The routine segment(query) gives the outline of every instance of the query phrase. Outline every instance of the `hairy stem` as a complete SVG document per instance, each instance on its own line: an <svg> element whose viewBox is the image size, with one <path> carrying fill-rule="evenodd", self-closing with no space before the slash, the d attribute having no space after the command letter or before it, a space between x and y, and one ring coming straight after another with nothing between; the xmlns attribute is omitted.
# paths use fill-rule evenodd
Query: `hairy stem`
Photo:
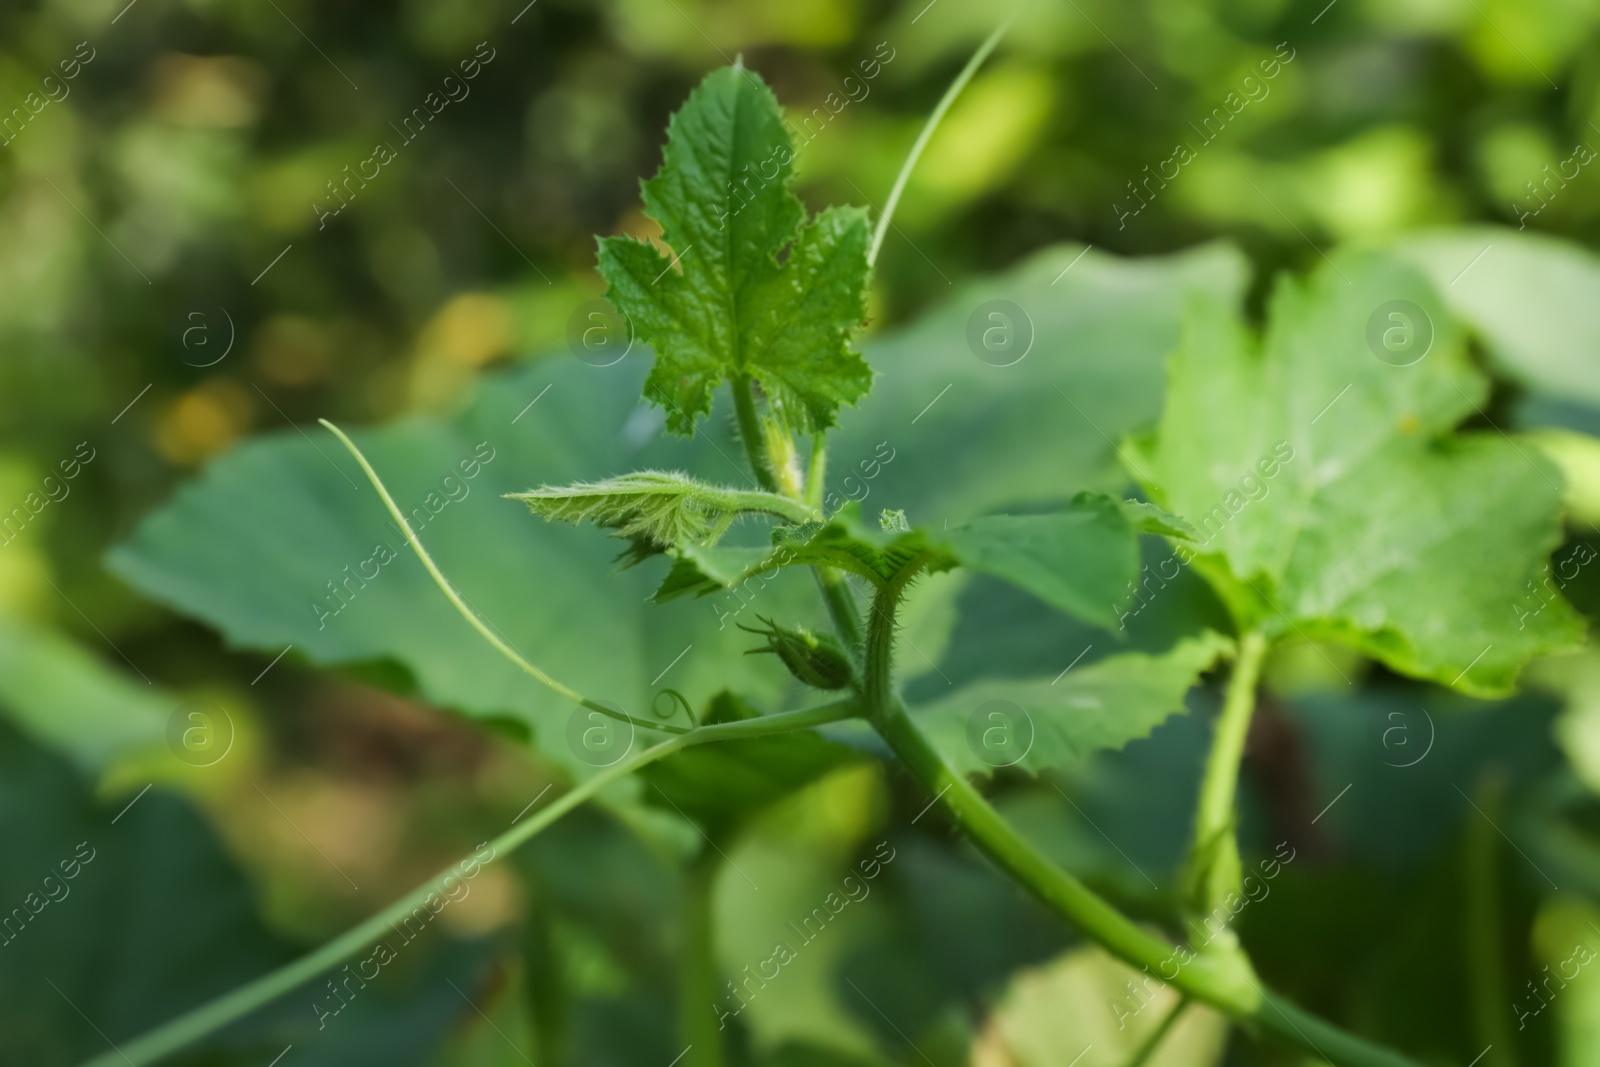
<svg viewBox="0 0 1600 1067"><path fill-rule="evenodd" d="M951 769L901 709L880 718L879 732L912 775L935 797L984 854L1059 917L1117 957L1242 1022L1249 1023L1291 1045L1343 1067L1417 1067L1415 1061L1346 1032L1261 987L1244 957L1236 953L1199 953L1173 945L1137 925L1040 852L999 815L965 778Z"/></svg>
<svg viewBox="0 0 1600 1067"><path fill-rule="evenodd" d="M749 376L740 376L732 384L736 411L748 462L760 484L774 492L782 492L772 469L763 429L755 412ZM862 635L859 613L842 576L836 569L818 566L813 568L826 605L839 636L850 656L859 663ZM825 439L819 434L814 441L810 467L812 473L804 491L818 503L816 510L820 510L823 491L821 483L825 469Z"/></svg>
<svg viewBox="0 0 1600 1067"><path fill-rule="evenodd" d="M819 430L813 434L805 488L805 502L814 513L822 515L825 499L825 483L827 463L826 433Z"/></svg>
<svg viewBox="0 0 1600 1067"><path fill-rule="evenodd" d="M734 490L722 490L728 501L741 510L771 515L791 523L802 523L813 517L812 510L799 500L798 493L790 494Z"/></svg>
<svg viewBox="0 0 1600 1067"><path fill-rule="evenodd" d="M859 669L862 653L862 635L860 615L846 579L840 571L825 567L815 567L814 572L835 629L851 658Z"/></svg>
<svg viewBox="0 0 1600 1067"><path fill-rule="evenodd" d="M765 437L766 456L781 497L789 507L790 514L797 513L804 517L790 521L804 521L814 516L804 503L805 491L804 477L800 469L798 450L794 437L779 421L769 417L759 420Z"/></svg>
<svg viewBox="0 0 1600 1067"><path fill-rule="evenodd" d="M764 433L755 409L752 380L748 374L739 374L732 379L731 388L739 434L757 482L762 489L772 493L779 493L780 489L772 468Z"/></svg>
<svg viewBox="0 0 1600 1067"><path fill-rule="evenodd" d="M1197 914L1207 914L1240 889L1241 870L1236 835L1236 797L1240 766L1255 705L1255 693L1267 644L1266 636L1253 630L1242 637L1206 764L1200 791L1188 873L1190 905ZM1225 946L1237 943L1230 930L1225 930Z"/></svg>
<svg viewBox="0 0 1600 1067"><path fill-rule="evenodd" d="M1173 982L1234 1015L1252 1014L1261 1001L1243 967L1224 965L1224 958L1196 958L1184 968L1178 967L1176 948L1130 921L1019 835L963 776L951 769L902 709L896 707L879 714L875 720L881 735L912 775L935 796L980 849L1005 872L1028 889L1049 908L1117 956L1164 979L1175 972Z"/></svg>
<svg viewBox="0 0 1600 1067"><path fill-rule="evenodd" d="M966 777L954 771L911 720L892 690L892 644L902 580L880 591L869 616L866 665L863 699L868 718L915 779L932 792L985 853L1010 875L1039 896L1044 903L1120 957L1138 966L1171 968L1175 947L1137 926L1068 873L1056 866L1012 828L988 803ZM1238 1014L1249 1010L1259 1001L1245 972L1235 965L1225 972L1223 959L1197 959L1190 964L1192 982L1197 965L1208 977L1208 993Z"/></svg>
<svg viewBox="0 0 1600 1067"><path fill-rule="evenodd" d="M894 581L879 590L870 606L865 653L865 675L863 687L863 698L868 719L876 724L899 709L893 685L893 641L899 602L905 588L921 567L920 561L915 561L897 573Z"/></svg>
<svg viewBox="0 0 1600 1067"><path fill-rule="evenodd" d="M142 1067L213 1033L351 957L377 940L431 897L444 897L452 879L461 883L460 864L454 865L345 933L304 956L89 1061L82 1067ZM701 727L666 740L606 768L487 843L490 858L476 861L482 866L498 860L618 779L684 748L709 742L767 735L811 727L851 717L857 711L854 699L799 711Z"/></svg>
<svg viewBox="0 0 1600 1067"><path fill-rule="evenodd" d="M1199 953L1175 946L1133 922L1043 854L1001 817L967 778L953 769L906 713L894 693L891 675L894 619L905 578L881 589L870 616L864 697L866 715L906 769L934 797L986 856L1054 913L1115 956L1178 988L1182 993L1342 1067L1416 1067L1414 1061L1347 1033L1261 988L1246 957L1240 952Z"/></svg>

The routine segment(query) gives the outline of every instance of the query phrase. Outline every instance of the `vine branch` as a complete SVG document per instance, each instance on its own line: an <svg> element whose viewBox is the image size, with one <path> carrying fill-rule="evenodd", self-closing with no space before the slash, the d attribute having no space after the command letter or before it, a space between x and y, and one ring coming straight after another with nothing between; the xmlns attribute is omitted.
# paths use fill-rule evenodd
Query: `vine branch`
<svg viewBox="0 0 1600 1067"><path fill-rule="evenodd" d="M951 767L906 713L894 692L891 678L894 619L905 582L898 581L881 588L871 611L864 693L865 715L908 771L933 796L986 856L1063 920L1119 958L1240 1021L1248 1022L1293 1046L1345 1067L1418 1067L1411 1059L1344 1031L1261 987L1247 958L1241 951L1199 953L1179 948L1139 926L1038 850L995 810L968 779Z"/></svg>

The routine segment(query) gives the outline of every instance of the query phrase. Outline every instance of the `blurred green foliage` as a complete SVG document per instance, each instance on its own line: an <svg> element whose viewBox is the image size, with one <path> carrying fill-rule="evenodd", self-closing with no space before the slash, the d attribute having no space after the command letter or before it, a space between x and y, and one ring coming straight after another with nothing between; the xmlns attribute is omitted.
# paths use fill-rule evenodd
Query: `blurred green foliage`
<svg viewBox="0 0 1600 1067"><path fill-rule="evenodd" d="M742 55L812 135L795 160L804 202L880 205L926 114L1001 10L955 0L892 6L848 0L478 0L319 4L303 0L29 0L0 9L0 510L26 508L24 528L0 532L0 701L20 732L0 731L1 907L13 907L85 835L129 832L105 856L0 959L0 1061L64 1064L193 1003L344 927L501 828L561 772L528 754L503 678L451 660L452 621L419 612L412 640L444 673L418 679L383 648L277 651L258 633L246 652L142 597L103 566L103 554L206 462L254 463L239 441L324 417L354 423L427 415L386 433L397 453L572 367L566 344L573 311L600 294L594 235L654 235L638 207L638 179L656 170L666 117L707 70ZM1093 246L1079 296L1055 302L1070 386L1114 437L1156 417L1180 289L1259 299L1276 270L1314 268L1333 244L1387 243L1418 227L1500 223L1593 246L1600 235L1592 145L1600 146L1600 4L1582 0L1034 1L947 119L911 182L880 261L870 306L874 366L908 368L835 438L839 456L873 456L880 421L906 422L954 374L975 392L948 453L896 460L874 491L927 517L994 507L1046 470L1069 469L1077 489L1122 485L1109 442L1076 428L1000 477L975 477L1059 413L1038 363L1020 396L983 384L960 344L970 298L1049 294L1072 241ZM1318 654L1280 656L1251 767L1245 846L1265 853L1287 836L1306 856L1244 921L1244 938L1272 982L1357 1029L1443 1062L1596 1064L1600 1000L1591 974L1521 1031L1490 1019L1600 920L1600 673L1593 651L1534 671L1534 695L1485 707L1369 669L1348 693ZM875 892L733 1029L736 1062L1064 1064L1122 978L928 820L907 827L926 799L880 770L850 766L743 825L719 883L722 969L733 975L886 838L900 850ZM264 1063L292 1041L297 1062L666 1064L673 1054L682 861L700 840L684 821L627 795L560 825L450 917L449 935L333 1042L306 1040L309 993L226 1035L193 1062ZM1192 714L1113 756L1042 786L1001 780L1006 813L1131 913L1155 915L1178 862L1206 730ZM1459 232L1406 246L1482 339L1497 380L1483 416L1505 426L1600 427L1600 373L1594 369L1594 258L1577 255L1560 285L1522 265L1451 278L1502 231ZM912 685L930 698L953 679L1049 671L1093 634L1026 597L980 582L935 593L908 622L936 666ZM197 698L230 708L231 756L211 768L172 759L166 712ZM218 574L173 600L215 603L267 557L222 544L168 542L174 554L217 562ZM1211 596L1191 583L1161 603L1135 642L1219 617ZM1224 1042L1211 1016L1191 1014L1182 1053L1152 1063L1213 1063ZM572 597L597 597L605 546L571 537ZM581 440L559 464L612 463L576 401L562 415ZM225 510L237 523L288 510L266 487ZM682 642L659 632L626 635L663 664ZM308 491L347 492L307 446ZM1466 793L1508 831L1516 851L1472 821ZM426 702L485 715L499 730L483 733ZM1235 1059L1279 1063L1274 1051L1235 1040ZM459 415L480 377L519 365ZM1127 269L1102 255L1188 254ZM1566 469L1592 475L1593 454L1583 437ZM1355 789L1323 822L1311 819L1346 781ZM1439 747L1409 778L1399 768L1427 742ZM1594 533L1576 522L1559 558ZM712 439L683 461L713 463ZM1600 595L1572 593L1592 619Z"/></svg>

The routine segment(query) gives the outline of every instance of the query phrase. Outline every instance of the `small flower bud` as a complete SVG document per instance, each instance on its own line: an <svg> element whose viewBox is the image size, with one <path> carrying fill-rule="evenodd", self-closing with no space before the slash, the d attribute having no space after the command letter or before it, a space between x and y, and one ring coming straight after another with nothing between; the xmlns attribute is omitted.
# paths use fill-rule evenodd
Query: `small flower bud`
<svg viewBox="0 0 1600 1067"><path fill-rule="evenodd" d="M843 689L854 681L854 673L851 663L836 639L826 634L818 635L801 628L791 629L777 626L770 619L761 618L764 628L740 627L767 639L766 647L747 650L747 654L774 653L796 678L808 685L825 690Z"/></svg>

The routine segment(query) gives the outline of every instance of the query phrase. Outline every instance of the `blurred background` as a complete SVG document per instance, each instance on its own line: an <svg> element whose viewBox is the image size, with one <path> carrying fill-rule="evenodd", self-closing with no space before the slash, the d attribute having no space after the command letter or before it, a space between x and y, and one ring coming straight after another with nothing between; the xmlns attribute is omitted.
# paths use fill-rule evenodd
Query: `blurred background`
<svg viewBox="0 0 1600 1067"><path fill-rule="evenodd" d="M387 661L324 670L182 617L107 571L104 554L209 463L253 435L456 411L483 378L563 359L574 310L604 292L594 268L595 235L654 232L638 206L638 181L657 167L666 119L706 71L742 55L801 122L825 107L826 127L798 153L798 191L808 204L880 204L929 110L1003 10L959 0L891 5L853 0L484 0L312 3L307 0L22 0L0 13L0 507L23 502L75 455L82 469L0 545L0 815L8 851L1 906L11 909L84 840L100 850L64 899L0 952L0 1064L65 1064L106 1049L87 1020L123 1038L340 931L494 833L557 771L516 740L432 705ZM949 115L909 184L874 279L868 335L888 335L1049 245L1075 241L1115 256L1166 255L1225 238L1248 255L1247 306L1256 307L1273 273L1317 265L1320 250L1442 225L1500 224L1591 246L1600 230L1592 145L1600 146L1600 6L1588 0L1034 1ZM1289 834L1306 856L1244 925L1272 980L1333 1017L1440 1062L1529 1063L1600 1064L1600 979L1578 982L1520 1028L1506 1009L1600 919L1600 774L1585 752L1600 672L1584 657L1547 669L1532 695L1441 720L1428 782L1393 801L1449 811L1397 829L1377 789L1313 831L1307 781L1361 780L1355 749L1402 723L1423 730L1406 684L1373 671L1359 696L1319 691L1315 656L1276 665L1277 707L1256 743L1259 845L1272 852L1271 812L1309 807ZM907 828L922 799L872 764L834 771L762 814L735 856L755 881L791 885L792 907L723 892L723 970L766 958L772 925L820 900L847 867L893 837L892 878L763 1006L732 1027L731 1062L1055 1065L1098 1041L1084 1067L1131 1057L1108 1013L1073 1024L1067 1005L1103 1000L1124 977L995 877L934 820ZM510 867L491 867L431 941L322 1042L297 1041L292 1063L661 1064L680 1047L674 995L685 872L649 813L626 806L571 817ZM1159 869L1181 846L1203 720L1191 715L1071 783L1081 806L1062 809L1047 786L1011 783L1012 810L1127 907L1152 912L1150 893L1106 842ZM314 1018L303 995L191 1057L194 1063L264 1063ZM229 709L232 758L205 768L174 764L166 730L187 702ZM1163 1063L1289 1062L1196 1012ZM1593 407L1502 381L1493 410L1591 429ZM1489 829L1460 818L1453 785L1499 815L1555 879L1535 874ZM1178 180L1143 184L1183 143L1200 147ZM444 95L429 123L399 124Z"/></svg>

